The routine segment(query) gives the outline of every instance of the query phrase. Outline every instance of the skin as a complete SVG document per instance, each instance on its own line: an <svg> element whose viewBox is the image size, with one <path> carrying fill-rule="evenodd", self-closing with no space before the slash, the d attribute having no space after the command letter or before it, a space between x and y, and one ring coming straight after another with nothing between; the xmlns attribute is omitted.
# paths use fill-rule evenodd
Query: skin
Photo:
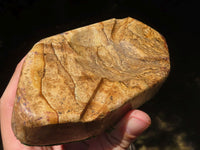
<svg viewBox="0 0 200 150"><path fill-rule="evenodd" d="M106 132L94 138L89 139L84 141L61 145L51 146L45 146L41 147L35 146L26 146L20 143L20 141L16 139L11 128L11 119L14 102L15 99L17 86L24 59L23 59L17 66L13 75L11 79L0 100L0 113L1 129L1 133L3 144L4 150L81 150L119 150L123 150L127 149L132 142L146 129L148 128L151 123L151 119L145 112L138 110L132 110L127 113L117 124L111 132Z"/></svg>

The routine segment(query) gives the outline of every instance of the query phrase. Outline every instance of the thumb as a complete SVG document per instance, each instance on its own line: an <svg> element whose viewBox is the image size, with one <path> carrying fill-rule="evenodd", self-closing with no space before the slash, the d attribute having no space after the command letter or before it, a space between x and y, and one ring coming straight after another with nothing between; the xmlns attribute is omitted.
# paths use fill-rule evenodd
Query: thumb
<svg viewBox="0 0 200 150"><path fill-rule="evenodd" d="M115 128L111 133L107 134L107 138L109 139L109 143L114 146L118 145L120 148L121 149L127 149L132 142L146 129L150 126L151 122L151 120L149 116L144 112L139 110L133 110L131 111L125 115L125 117L117 124Z"/></svg>

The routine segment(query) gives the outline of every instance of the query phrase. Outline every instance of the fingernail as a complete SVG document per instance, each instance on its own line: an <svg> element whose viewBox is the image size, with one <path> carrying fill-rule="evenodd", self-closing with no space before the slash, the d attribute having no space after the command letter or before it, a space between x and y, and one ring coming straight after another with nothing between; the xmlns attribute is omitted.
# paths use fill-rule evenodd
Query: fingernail
<svg viewBox="0 0 200 150"><path fill-rule="evenodd" d="M151 123L151 120L149 116L145 113L141 111L137 110L135 110L129 117L129 121L128 121L126 130L127 134L134 135L136 136L140 134L146 129L148 128Z"/></svg>

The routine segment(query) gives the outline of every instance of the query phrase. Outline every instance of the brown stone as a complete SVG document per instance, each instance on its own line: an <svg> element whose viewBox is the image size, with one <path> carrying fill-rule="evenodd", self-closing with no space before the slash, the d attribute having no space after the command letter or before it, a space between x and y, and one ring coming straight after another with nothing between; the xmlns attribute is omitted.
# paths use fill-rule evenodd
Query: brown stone
<svg viewBox="0 0 200 150"><path fill-rule="evenodd" d="M15 136L23 143L29 145L47 145L63 143L82 140L99 134L113 125L128 111L132 108L136 108L151 98L159 88L166 78L170 69L169 55L167 45L164 38L155 30L139 21L129 17L124 19L112 19L59 34L42 40L35 44L26 57L19 81L12 119L12 126Z"/></svg>

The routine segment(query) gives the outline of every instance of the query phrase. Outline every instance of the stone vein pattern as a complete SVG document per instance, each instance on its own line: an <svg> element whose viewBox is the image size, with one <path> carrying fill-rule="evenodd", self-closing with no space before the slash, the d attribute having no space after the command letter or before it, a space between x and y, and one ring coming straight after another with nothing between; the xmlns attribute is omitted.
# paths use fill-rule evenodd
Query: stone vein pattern
<svg viewBox="0 0 200 150"><path fill-rule="evenodd" d="M62 33L42 40L35 44L26 57L21 74L18 86L12 120L12 127L15 134L21 142L30 145L45 145L62 143L81 140L100 133L110 126L115 122L131 108L136 108L152 97L166 78L170 69L169 55L167 45L165 39L156 31L150 27L135 19L129 17L124 19L112 19Z"/></svg>

